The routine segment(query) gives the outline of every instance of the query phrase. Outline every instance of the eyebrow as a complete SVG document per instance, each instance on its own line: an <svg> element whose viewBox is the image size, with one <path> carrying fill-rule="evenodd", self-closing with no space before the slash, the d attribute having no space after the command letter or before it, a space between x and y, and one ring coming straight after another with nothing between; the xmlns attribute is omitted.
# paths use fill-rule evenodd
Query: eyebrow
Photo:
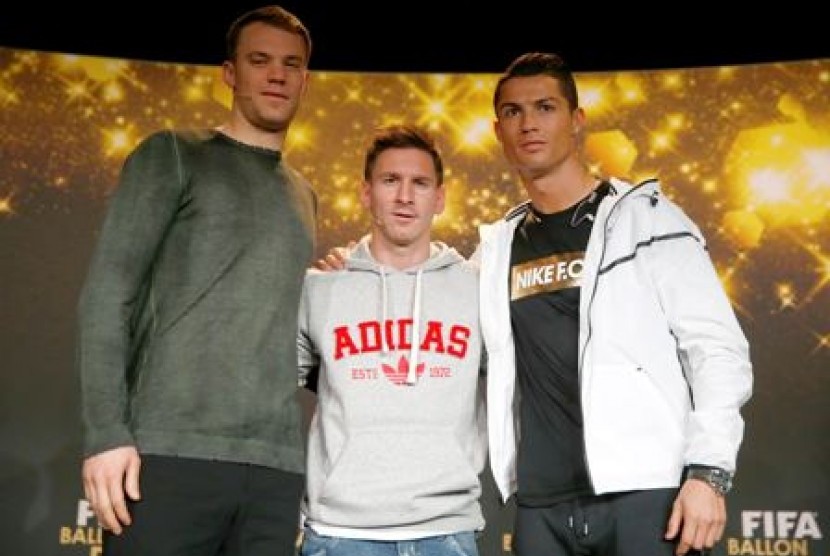
<svg viewBox="0 0 830 556"><path fill-rule="evenodd" d="M538 104L544 102L559 102L565 99L560 99L559 97L551 96L547 96L531 100L526 102L518 101L511 101L509 100L500 102L499 109L505 106L512 106L533 105Z"/></svg>
<svg viewBox="0 0 830 556"><path fill-rule="evenodd" d="M399 178L403 178L404 176L401 172L389 170L390 171L382 171L378 172L377 177L379 178L390 177ZM411 180L424 181L437 182L437 178L434 177L428 174L415 174L411 176Z"/></svg>
<svg viewBox="0 0 830 556"><path fill-rule="evenodd" d="M285 61L298 62L305 65L305 56L297 54L277 55L261 50L253 50L243 55L249 59L255 58L265 58L271 60L276 59Z"/></svg>

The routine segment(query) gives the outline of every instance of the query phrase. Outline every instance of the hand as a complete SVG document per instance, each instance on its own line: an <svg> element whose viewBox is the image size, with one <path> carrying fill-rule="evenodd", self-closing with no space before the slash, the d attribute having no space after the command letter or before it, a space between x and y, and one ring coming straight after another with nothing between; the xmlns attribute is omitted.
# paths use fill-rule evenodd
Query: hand
<svg viewBox="0 0 830 556"><path fill-rule="evenodd" d="M721 539L725 528L726 520L726 507L724 498L713 490L711 486L698 479L689 479L684 482L674 502L665 537L667 540L679 537L675 553L679 555L684 555L692 548L697 550L710 549Z"/></svg>
<svg viewBox="0 0 830 556"><path fill-rule="evenodd" d="M126 507L125 493L133 502L140 499L139 483L140 457L134 446L124 446L105 451L85 459L83 464L82 473L84 492L101 526L116 535L122 533L122 525L130 525L131 517Z"/></svg>
<svg viewBox="0 0 830 556"><path fill-rule="evenodd" d="M343 270L345 267L345 263L347 255L356 245L356 241L350 241L346 247L335 247L331 248L327 255L315 262L314 267L322 271L330 271Z"/></svg>

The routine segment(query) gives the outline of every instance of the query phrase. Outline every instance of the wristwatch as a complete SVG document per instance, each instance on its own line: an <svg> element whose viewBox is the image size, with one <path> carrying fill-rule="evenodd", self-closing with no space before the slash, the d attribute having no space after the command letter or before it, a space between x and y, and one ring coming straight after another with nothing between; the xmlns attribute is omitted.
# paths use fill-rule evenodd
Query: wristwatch
<svg viewBox="0 0 830 556"><path fill-rule="evenodd" d="M726 495L732 488L732 474L722 468L711 466L695 465L691 465L686 468L685 479L697 479L705 482L718 494L722 496Z"/></svg>

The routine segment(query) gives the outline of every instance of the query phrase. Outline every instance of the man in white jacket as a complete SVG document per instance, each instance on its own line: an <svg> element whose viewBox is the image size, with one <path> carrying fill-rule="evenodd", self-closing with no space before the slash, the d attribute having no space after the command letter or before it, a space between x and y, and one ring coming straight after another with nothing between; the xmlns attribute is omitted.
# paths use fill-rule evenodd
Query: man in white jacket
<svg viewBox="0 0 830 556"><path fill-rule="evenodd" d="M633 556L682 554L712 547L722 536L726 519L724 496L730 488L744 426L739 410L750 397L752 382L748 345L715 272L699 229L677 206L664 197L656 180L633 186L620 180L593 177L581 157L579 140L585 121L572 73L556 54L529 53L516 58L499 81L494 94L495 130L507 158L524 185L529 201L509 212L503 220L480 228L481 243L475 256L481 264L481 323L488 355L488 424L491 468L503 499L518 495L514 549L519 556L561 554Z"/></svg>

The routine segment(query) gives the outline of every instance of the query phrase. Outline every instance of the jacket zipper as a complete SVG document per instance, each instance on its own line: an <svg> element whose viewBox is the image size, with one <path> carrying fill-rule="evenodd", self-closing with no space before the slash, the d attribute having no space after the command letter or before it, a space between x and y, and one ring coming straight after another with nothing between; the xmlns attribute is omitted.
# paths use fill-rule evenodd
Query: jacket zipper
<svg viewBox="0 0 830 556"><path fill-rule="evenodd" d="M588 460L587 451L585 410L582 401L583 368L585 356L592 335L591 316L591 309L597 289L600 272L605 257L608 239L608 231L607 224L613 213L622 202L630 195L639 190L639 187L633 187L620 198L609 211L602 223L603 243L599 261L596 267L596 272L594 278L594 286L591 291L591 296L587 304L586 309L587 336L578 362L578 380L580 405L580 409L582 413L582 425L583 429L582 436L583 452L582 457L587 473L589 485L592 492L595 492L593 479ZM595 226L600 223L595 221ZM595 227L591 234L593 235Z"/></svg>

